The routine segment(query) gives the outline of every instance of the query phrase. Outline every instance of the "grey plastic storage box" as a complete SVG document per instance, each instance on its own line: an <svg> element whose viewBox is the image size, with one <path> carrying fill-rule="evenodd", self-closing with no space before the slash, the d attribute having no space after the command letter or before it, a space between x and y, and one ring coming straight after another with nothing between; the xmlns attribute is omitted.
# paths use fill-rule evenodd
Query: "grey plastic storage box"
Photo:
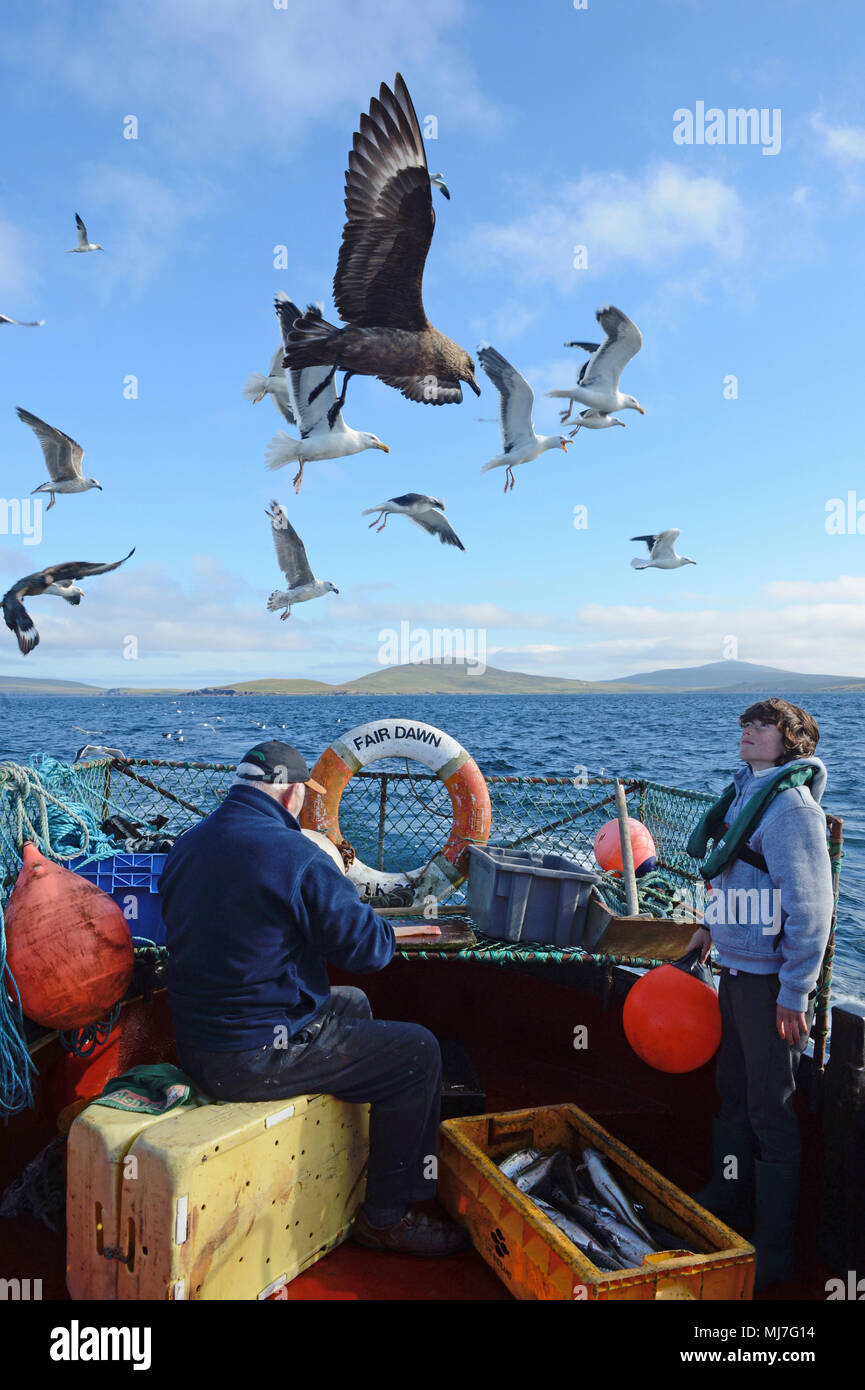
<svg viewBox="0 0 865 1390"><path fill-rule="evenodd" d="M522 853L507 849L471 845L468 896L469 912L476 926L487 935L510 941L524 940L566 946L580 945L592 885L600 881L599 876L558 855Z"/></svg>

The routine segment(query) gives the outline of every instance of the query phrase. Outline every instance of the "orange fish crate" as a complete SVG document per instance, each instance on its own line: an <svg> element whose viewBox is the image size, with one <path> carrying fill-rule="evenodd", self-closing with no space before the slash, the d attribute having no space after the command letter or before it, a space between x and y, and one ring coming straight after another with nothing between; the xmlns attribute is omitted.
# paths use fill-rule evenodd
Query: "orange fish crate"
<svg viewBox="0 0 865 1390"><path fill-rule="evenodd" d="M441 1124L438 1196L453 1218L468 1229L476 1249L518 1299L586 1301L685 1299L704 1300L747 1300L753 1292L755 1248L681 1191L572 1103L454 1119ZM646 1211L649 1218L681 1237L683 1250L647 1255L642 1267L614 1272L600 1271L496 1166L514 1151L530 1147L549 1153L559 1147L576 1156L587 1145L600 1153L612 1176Z"/></svg>

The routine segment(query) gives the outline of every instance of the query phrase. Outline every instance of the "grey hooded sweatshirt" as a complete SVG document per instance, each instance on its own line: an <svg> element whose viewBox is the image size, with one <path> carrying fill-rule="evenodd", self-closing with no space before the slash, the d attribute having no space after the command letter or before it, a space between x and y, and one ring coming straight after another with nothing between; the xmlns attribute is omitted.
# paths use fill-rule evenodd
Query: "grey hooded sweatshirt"
<svg viewBox="0 0 865 1390"><path fill-rule="evenodd" d="M756 775L746 763L732 775L738 792L725 817L731 825L750 798L770 781L801 764L817 769L810 785L783 790L772 800L747 845L766 859L768 874L738 858L713 878L703 925L710 930L721 966L754 974L780 974L779 1006L805 1013L809 993L814 989L829 934L833 905L831 872L826 836L826 816L819 804L827 781L826 768L818 757L802 758Z"/></svg>

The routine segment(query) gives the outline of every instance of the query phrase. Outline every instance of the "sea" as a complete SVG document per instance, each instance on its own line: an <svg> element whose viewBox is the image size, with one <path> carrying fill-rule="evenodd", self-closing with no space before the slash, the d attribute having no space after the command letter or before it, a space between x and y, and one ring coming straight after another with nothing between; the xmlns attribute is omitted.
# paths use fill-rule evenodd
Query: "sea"
<svg viewBox="0 0 865 1390"><path fill-rule="evenodd" d="M70 761L86 742L117 747L128 756L233 763L255 742L280 737L302 750L310 765L334 738L367 721L390 717L420 720L447 731L469 751L486 775L572 776L575 768L624 777L638 777L675 787L719 794L738 765L738 714L762 694L728 694L554 695L270 696L0 696L0 759L24 763L37 751ZM865 694L854 693L784 694L814 715L822 732L818 752L829 772L823 807L843 820L844 845L833 978L833 1003L865 1002Z"/></svg>

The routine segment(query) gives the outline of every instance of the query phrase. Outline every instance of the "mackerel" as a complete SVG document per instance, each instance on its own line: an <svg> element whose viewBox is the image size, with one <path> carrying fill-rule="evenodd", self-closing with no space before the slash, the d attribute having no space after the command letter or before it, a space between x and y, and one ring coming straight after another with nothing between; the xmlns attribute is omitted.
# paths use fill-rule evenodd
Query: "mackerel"
<svg viewBox="0 0 865 1390"><path fill-rule="evenodd" d="M515 1152L503 1160L498 1164L499 1170L506 1178L513 1180L521 1173L536 1162L541 1156L540 1150L530 1148Z"/></svg>
<svg viewBox="0 0 865 1390"><path fill-rule="evenodd" d="M568 1238L575 1245L600 1269L609 1272L617 1271L626 1266L616 1253L601 1248L592 1237L580 1224L566 1216L548 1203L539 1198L529 1198Z"/></svg>
<svg viewBox="0 0 865 1390"><path fill-rule="evenodd" d="M654 1243L650 1234L639 1218L630 1199L608 1170L600 1154L591 1148L586 1148L583 1154L592 1182L600 1196L613 1211L635 1231L647 1241L651 1250L655 1249Z"/></svg>

